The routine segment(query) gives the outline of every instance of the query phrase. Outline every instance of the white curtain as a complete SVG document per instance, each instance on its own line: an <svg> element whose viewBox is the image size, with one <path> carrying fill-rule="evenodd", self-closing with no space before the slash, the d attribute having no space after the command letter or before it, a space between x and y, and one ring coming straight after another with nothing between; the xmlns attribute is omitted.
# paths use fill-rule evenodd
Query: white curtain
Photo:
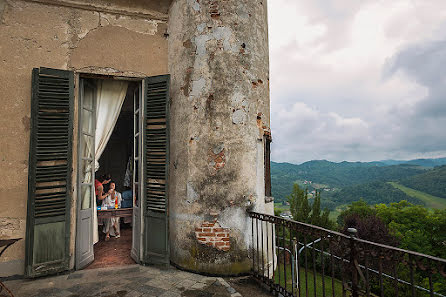
<svg viewBox="0 0 446 297"><path fill-rule="evenodd" d="M96 162L95 167L96 172L99 168L100 164L98 162L102 154L105 149L119 116L127 91L128 83L124 81L108 80L100 80L97 86L96 118L95 149L95 158ZM94 199L93 236L93 243L97 243L99 239L98 232L98 224L96 199Z"/></svg>

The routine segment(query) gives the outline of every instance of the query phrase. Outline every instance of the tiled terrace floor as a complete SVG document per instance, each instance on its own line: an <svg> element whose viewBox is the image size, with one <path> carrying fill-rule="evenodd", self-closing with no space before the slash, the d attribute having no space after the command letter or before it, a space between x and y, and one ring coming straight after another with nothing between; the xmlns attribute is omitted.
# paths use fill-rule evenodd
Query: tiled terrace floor
<svg viewBox="0 0 446 297"><path fill-rule="evenodd" d="M15 297L28 297L32 296L51 297L81 297L85 296L104 297L130 297L149 296L172 297L241 297L241 295L222 278L204 276L178 270L174 268L161 268L136 265L127 266L84 270L58 276L41 278L32 280L24 279L5 281L5 285L11 290ZM261 296L267 296L250 291L248 295ZM255 291L260 289L251 285L251 290ZM237 279L229 279L230 283ZM1 293L0 296L9 296Z"/></svg>

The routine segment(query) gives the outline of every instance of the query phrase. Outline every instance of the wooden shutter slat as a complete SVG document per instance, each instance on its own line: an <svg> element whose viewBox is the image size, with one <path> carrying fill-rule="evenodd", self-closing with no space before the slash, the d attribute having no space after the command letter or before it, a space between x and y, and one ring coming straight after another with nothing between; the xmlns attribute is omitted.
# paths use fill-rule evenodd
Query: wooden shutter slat
<svg viewBox="0 0 446 297"><path fill-rule="evenodd" d="M61 191L52 193L37 194L36 196L36 200L48 199L57 198L65 198L67 193L66 191Z"/></svg>

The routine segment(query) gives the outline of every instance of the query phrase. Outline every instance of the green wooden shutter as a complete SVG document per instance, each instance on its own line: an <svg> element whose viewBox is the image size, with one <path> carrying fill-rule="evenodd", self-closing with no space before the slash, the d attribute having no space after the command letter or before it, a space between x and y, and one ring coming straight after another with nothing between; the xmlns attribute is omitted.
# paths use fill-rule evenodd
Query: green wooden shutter
<svg viewBox="0 0 446 297"><path fill-rule="evenodd" d="M145 79L145 92L144 96L145 102L145 114L143 127L144 163L143 161L144 219L144 249L143 258L145 263L160 264L169 264L168 220L168 178L169 156L169 89L170 75L161 76L149 77Z"/></svg>
<svg viewBox="0 0 446 297"><path fill-rule="evenodd" d="M72 156L73 106L74 80L73 72L46 68L34 68L32 75L31 122L29 165L28 194L25 271L27 277L35 277L59 272L69 268L70 211L71 191Z"/></svg>

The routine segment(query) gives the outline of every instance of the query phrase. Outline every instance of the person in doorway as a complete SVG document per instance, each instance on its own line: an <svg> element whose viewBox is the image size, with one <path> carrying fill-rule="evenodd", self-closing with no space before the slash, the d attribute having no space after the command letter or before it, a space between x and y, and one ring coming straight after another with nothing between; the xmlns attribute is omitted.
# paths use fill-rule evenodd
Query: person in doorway
<svg viewBox="0 0 446 297"><path fill-rule="evenodd" d="M109 174L105 174L100 176L99 180L97 179L95 179L95 193L97 201L97 205L99 205L98 201L103 201L106 197L110 195L107 191L107 193L104 193L104 185L110 183L111 179L110 175Z"/></svg>
<svg viewBox="0 0 446 297"><path fill-rule="evenodd" d="M107 194L108 194L102 201L102 206L109 209L114 208L120 208L122 200L121 194L116 189L116 185L112 180L110 183L110 188ZM120 237L120 217L112 217L104 220L104 224L103 231L106 235L105 239L106 241L110 239L110 235L116 238Z"/></svg>

